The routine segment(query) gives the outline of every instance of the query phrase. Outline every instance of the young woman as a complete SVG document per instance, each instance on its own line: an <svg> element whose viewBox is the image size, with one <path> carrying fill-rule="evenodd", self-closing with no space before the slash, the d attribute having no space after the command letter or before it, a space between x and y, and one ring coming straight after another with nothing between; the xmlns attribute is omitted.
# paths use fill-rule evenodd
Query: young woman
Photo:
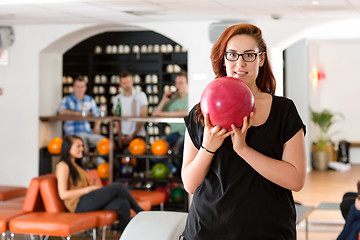
<svg viewBox="0 0 360 240"><path fill-rule="evenodd" d="M65 207L71 212L86 212L105 209L117 211L118 215L120 232L122 231L130 220L130 209L133 209L137 213L143 210L141 208L136 202L127 190L123 186L121 183L114 183L100 188L98 185L90 185L87 173L77 162L82 159L83 155L84 147L83 141L80 137L73 135L63 137L61 153L61 159L56 168L56 175L58 187L58 192L60 197L64 202Z"/></svg>
<svg viewBox="0 0 360 240"><path fill-rule="evenodd" d="M296 240L296 215L292 191L298 191L303 187L306 170L306 162L304 138L305 127L293 102L286 98L274 96L275 88L275 81L268 58L268 51L259 28L249 24L241 24L227 28L212 48L211 59L214 72L216 77L229 76L242 80L248 85L254 95L255 103L255 110L248 119L244 117L242 129L238 129L232 124L232 132L210 124L209 116L202 117L199 103L194 107L185 119L187 127L187 133L185 137L184 158L182 173L182 178L185 188L189 193L194 194L185 229L183 233L183 238L189 240L225 239L229 240L248 239L277 239Z"/></svg>

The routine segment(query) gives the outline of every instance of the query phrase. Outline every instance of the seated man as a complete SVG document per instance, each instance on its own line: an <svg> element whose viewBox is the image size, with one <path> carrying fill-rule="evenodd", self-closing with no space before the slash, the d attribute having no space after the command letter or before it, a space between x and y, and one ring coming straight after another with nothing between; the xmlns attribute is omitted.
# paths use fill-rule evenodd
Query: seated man
<svg viewBox="0 0 360 240"><path fill-rule="evenodd" d="M79 77L74 80L73 86L74 92L71 94L63 98L57 112L60 115L66 115L81 116L86 115L99 116L100 112L98 107L94 99L90 96L85 94L87 89L87 86L84 77ZM90 148L96 148L97 144L104 136L100 135L100 121L95 122L92 130L89 121L76 121L70 120L65 122L64 131L65 135L76 135L82 138L85 146L85 151L88 152ZM105 160L101 158L96 158L96 164L98 165Z"/></svg>
<svg viewBox="0 0 360 240"><path fill-rule="evenodd" d="M184 117L187 115L188 103L188 83L187 76L186 72L181 72L176 75L175 82L176 92L166 92L164 93L161 101L151 116L160 117ZM184 136L186 128L184 123L170 123L170 134L165 136L164 138L169 144L170 148L174 148L174 154L182 155L183 151L184 141ZM176 170L171 166L167 166L173 169L171 171L173 173L177 172L177 175L181 175L180 174L182 163L181 159L174 159Z"/></svg>
<svg viewBox="0 0 360 240"><path fill-rule="evenodd" d="M132 75L128 72L121 72L120 75L120 82L121 92L115 96L113 103L113 112L115 116L115 114L117 105L120 103L121 107L121 116L148 117L148 101L146 95L143 91L137 91L133 85L134 83ZM144 126L146 122L121 121L121 124L118 120L114 122L118 133L118 144L120 149L126 148L132 139L139 137L145 139L146 134Z"/></svg>

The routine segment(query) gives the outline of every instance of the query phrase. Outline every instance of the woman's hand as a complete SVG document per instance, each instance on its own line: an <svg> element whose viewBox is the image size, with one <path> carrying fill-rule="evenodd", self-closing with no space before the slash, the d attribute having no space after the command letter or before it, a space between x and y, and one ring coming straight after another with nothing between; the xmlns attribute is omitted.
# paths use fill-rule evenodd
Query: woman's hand
<svg viewBox="0 0 360 240"><path fill-rule="evenodd" d="M215 126L215 127L210 124L209 116L210 115L206 114L205 119L205 125L203 139L203 144L202 146L208 150L214 152L221 146L225 138L232 134L233 131L227 131L226 129L222 129L221 126Z"/></svg>
<svg viewBox="0 0 360 240"><path fill-rule="evenodd" d="M238 153L240 155L241 150L247 147L246 141L246 136L248 129L252 126L254 114L253 112L250 113L249 122L246 115L243 120L243 124L241 128L239 130L233 123L231 126L233 130L233 135L232 133L231 137L233 143L233 147L234 151Z"/></svg>
<svg viewBox="0 0 360 240"><path fill-rule="evenodd" d="M100 188L102 188L98 185L91 185L87 187L87 193L91 192Z"/></svg>

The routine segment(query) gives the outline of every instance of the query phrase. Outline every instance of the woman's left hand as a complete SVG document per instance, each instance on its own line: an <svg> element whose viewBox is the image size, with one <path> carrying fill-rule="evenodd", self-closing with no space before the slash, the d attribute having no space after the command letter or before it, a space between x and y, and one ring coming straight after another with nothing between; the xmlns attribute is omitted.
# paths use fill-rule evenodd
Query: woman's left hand
<svg viewBox="0 0 360 240"><path fill-rule="evenodd" d="M241 128L240 129L238 128L233 124L231 126L233 130L233 134L231 134L231 138L233 143L233 148L235 152L236 152L240 155L241 150L247 147L246 141L246 136L248 129L252 126L254 114L252 111L250 114L249 120L246 115L243 120L243 124Z"/></svg>

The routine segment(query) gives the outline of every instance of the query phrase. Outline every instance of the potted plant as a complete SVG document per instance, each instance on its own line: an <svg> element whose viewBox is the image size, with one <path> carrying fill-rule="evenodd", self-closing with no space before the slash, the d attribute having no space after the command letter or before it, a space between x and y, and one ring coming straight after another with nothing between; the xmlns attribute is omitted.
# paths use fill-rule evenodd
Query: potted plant
<svg viewBox="0 0 360 240"><path fill-rule="evenodd" d="M337 117L339 116L343 117L343 115L339 113L334 113L327 109L321 110L323 111L318 112L311 110L311 119L314 124L319 130L319 135L315 143L315 147L312 152L312 164L314 169L319 170L326 170L328 167L330 155L328 150L327 152L327 146L331 144L331 141L329 131L331 127L338 119Z"/></svg>

